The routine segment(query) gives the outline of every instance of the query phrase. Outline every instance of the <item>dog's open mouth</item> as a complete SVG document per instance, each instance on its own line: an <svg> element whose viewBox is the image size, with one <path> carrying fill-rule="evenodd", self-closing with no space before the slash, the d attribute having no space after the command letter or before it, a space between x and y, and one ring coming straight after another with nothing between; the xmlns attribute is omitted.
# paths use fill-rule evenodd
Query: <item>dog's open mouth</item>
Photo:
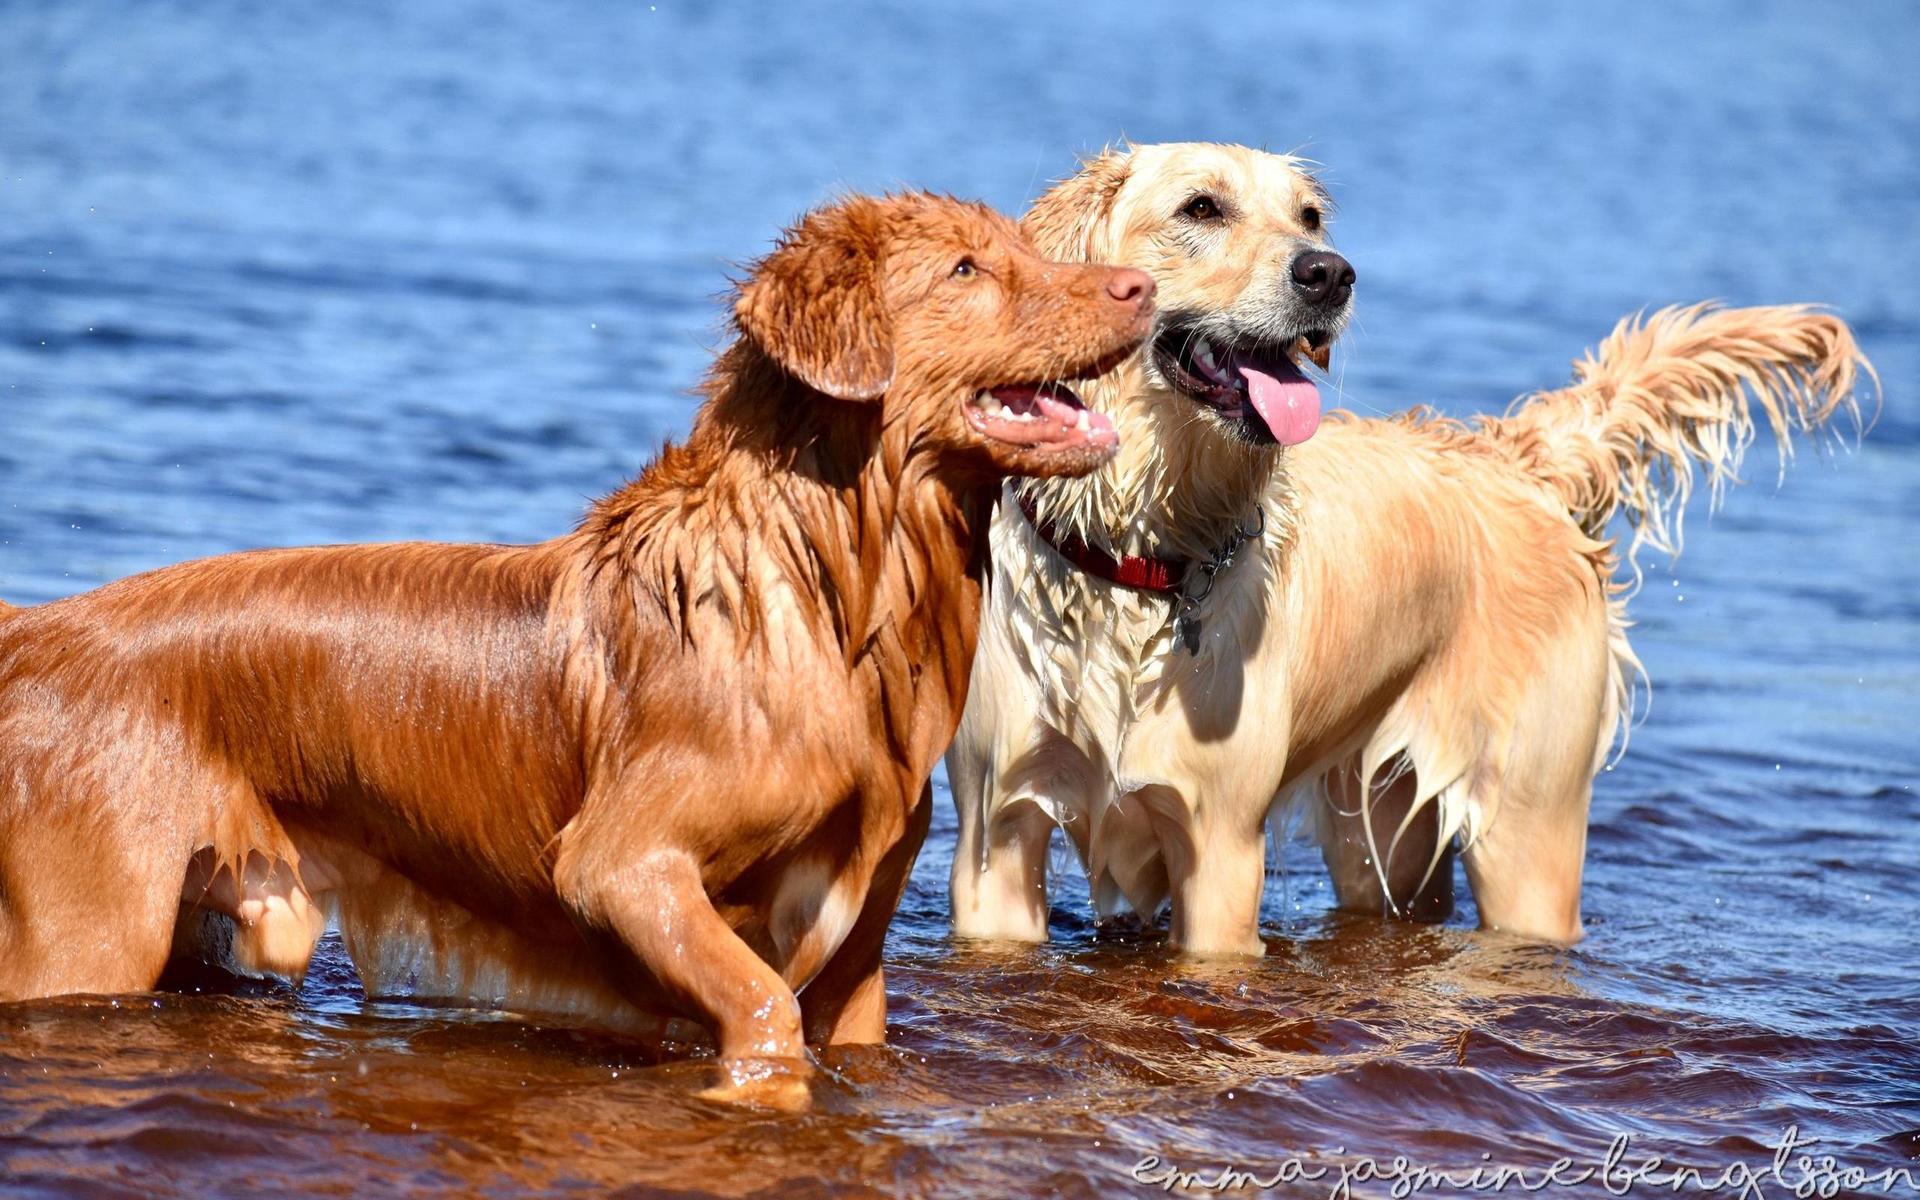
<svg viewBox="0 0 1920 1200"><path fill-rule="evenodd" d="M1060 383L1005 385L977 392L965 407L971 425L985 436L1001 443L1043 450L1090 450L1109 453L1118 443L1118 434L1108 416L1086 408L1074 392Z"/></svg>
<svg viewBox="0 0 1920 1200"><path fill-rule="evenodd" d="M1230 343L1211 338L1190 326L1176 325L1164 329L1154 342L1153 356L1160 372L1174 387L1212 408L1239 427L1251 440L1292 446L1307 441L1317 429L1322 414L1317 386L1301 371L1295 357L1321 349L1332 339L1329 332L1315 329L1285 344L1246 340Z"/></svg>

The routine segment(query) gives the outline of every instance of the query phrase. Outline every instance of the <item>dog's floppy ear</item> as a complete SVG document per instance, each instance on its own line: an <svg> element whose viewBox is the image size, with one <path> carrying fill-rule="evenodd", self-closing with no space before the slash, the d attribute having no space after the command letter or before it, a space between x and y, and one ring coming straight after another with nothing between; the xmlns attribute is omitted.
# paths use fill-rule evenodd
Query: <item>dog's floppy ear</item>
<svg viewBox="0 0 1920 1200"><path fill-rule="evenodd" d="M1079 262L1103 261L1104 256L1095 239L1109 216L1118 193L1130 173L1131 157L1128 152L1109 149L1083 163L1079 171L1051 188L1032 204L1021 225L1044 257Z"/></svg>
<svg viewBox="0 0 1920 1200"><path fill-rule="evenodd" d="M844 400L876 400L885 394L893 374L892 332L882 295L880 276L888 223L881 203L858 197L810 212L756 265L741 289L733 310L739 328L794 377L825 394Z"/></svg>

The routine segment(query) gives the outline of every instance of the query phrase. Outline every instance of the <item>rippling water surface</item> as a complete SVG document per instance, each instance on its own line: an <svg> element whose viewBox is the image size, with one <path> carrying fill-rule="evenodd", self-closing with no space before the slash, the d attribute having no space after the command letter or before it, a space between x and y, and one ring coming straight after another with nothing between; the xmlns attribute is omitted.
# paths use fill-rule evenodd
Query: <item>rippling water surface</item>
<svg viewBox="0 0 1920 1200"><path fill-rule="evenodd" d="M1078 879L1062 878L1052 946L992 951L947 940L944 889L954 830L946 801L890 940L890 1045L832 1055L809 1116L724 1111L696 1099L707 1065L647 1062L615 1037L366 1000L332 938L300 991L89 998L0 1006L0 1193L31 1195L682 1193L1114 1194L1145 1154L1192 1169L1340 1166L1399 1154L1439 1168L1599 1159L1615 1137L1703 1170L1766 1161L1789 1123L1849 1164L1920 1167L1920 562L1920 239L1920 11L1907 4L1455 5L972 8L459 5L425 0L401 6L11 3L0 22L0 595L34 603L187 557L259 545L407 538L540 540L685 428L729 267L758 253L781 222L840 187L934 186L1017 210L1074 155L1116 137L1233 139L1317 156L1342 206L1334 235L1360 271L1361 321L1337 361L1341 404L1368 413L1423 403L1471 413L1564 378L1567 360L1629 309L1693 299L1829 301L1852 321L1886 381L1886 411L1859 449L1801 457L1778 487L1769 449L1713 520L1697 505L1677 574L1657 563L1633 610L1657 699L1594 801L1584 944L1559 952L1473 933L1470 905L1441 929L1336 916L1312 850L1287 847L1265 901L1270 956L1256 966L1179 963L1157 940L1096 937Z"/></svg>

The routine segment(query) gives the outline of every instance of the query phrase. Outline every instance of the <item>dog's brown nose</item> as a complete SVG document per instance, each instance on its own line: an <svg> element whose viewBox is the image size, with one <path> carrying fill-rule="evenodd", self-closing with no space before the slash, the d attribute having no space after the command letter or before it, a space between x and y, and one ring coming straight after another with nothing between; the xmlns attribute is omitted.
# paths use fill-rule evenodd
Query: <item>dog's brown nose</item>
<svg viewBox="0 0 1920 1200"><path fill-rule="evenodd" d="M1146 273L1137 269L1121 268L1110 271L1106 284L1106 291L1116 301L1138 305L1143 305L1152 300L1156 290L1155 281Z"/></svg>
<svg viewBox="0 0 1920 1200"><path fill-rule="evenodd" d="M1312 251L1300 255L1292 262L1291 275L1296 290L1307 303L1330 308L1341 307L1350 299L1357 276L1351 264L1339 254L1328 251Z"/></svg>

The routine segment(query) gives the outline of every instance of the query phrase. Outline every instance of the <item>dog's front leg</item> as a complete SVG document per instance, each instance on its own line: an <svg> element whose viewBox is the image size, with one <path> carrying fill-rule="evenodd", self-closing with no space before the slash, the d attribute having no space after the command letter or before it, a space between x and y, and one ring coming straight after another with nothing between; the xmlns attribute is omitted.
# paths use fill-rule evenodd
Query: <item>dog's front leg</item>
<svg viewBox="0 0 1920 1200"><path fill-rule="evenodd" d="M843 967L844 980L822 981L802 994L802 1004L809 1039L819 1045L873 1045L885 1042L886 1002L880 952L877 947L862 954L860 962L836 960L835 967Z"/></svg>
<svg viewBox="0 0 1920 1200"><path fill-rule="evenodd" d="M801 996L807 1036L815 1045L878 1044L885 1041L886 1002L881 962L886 932L907 886L911 871L931 822L933 802L931 784L924 785L903 834L885 854L868 885L864 906L846 940Z"/></svg>
<svg viewBox="0 0 1920 1200"><path fill-rule="evenodd" d="M1183 953L1202 956L1262 956L1267 950L1259 934L1259 910L1264 883L1265 849L1264 809L1251 802L1235 805L1231 796L1222 795L1202 811L1171 787L1154 786L1135 793L1149 814L1165 861L1172 902L1169 940Z"/></svg>
<svg viewBox="0 0 1920 1200"><path fill-rule="evenodd" d="M721 1098L771 1102L785 1108L806 1104L805 1077L809 1072L798 1000L781 976L745 943L713 907L696 860L682 849L652 849L606 870L606 856L568 855L576 846L564 846L555 877L561 895L585 924L616 936L669 996L683 1008L702 1017L713 1033L730 1081L714 1093Z"/></svg>
<svg viewBox="0 0 1920 1200"><path fill-rule="evenodd" d="M1030 942L1048 941L1049 900L1046 873L1053 822L1038 806L1023 798L984 817L963 809L959 836L950 874L952 921L955 934L961 937Z"/></svg>

